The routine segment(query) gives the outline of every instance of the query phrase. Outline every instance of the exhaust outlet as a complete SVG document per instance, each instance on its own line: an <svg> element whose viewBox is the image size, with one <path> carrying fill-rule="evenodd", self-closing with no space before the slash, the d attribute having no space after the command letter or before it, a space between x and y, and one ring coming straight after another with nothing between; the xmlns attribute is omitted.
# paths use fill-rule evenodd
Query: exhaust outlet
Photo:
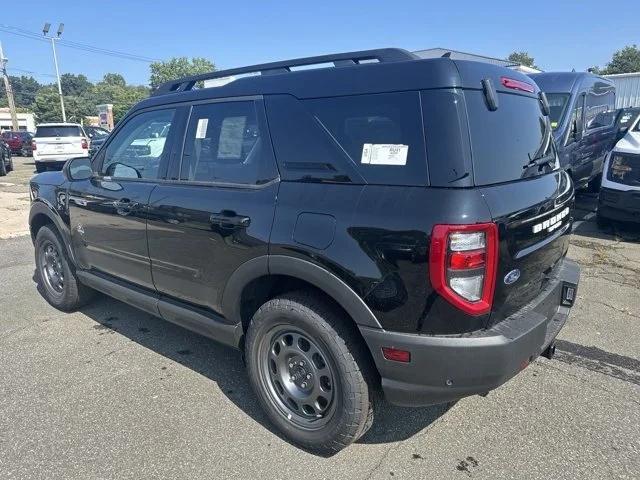
<svg viewBox="0 0 640 480"><path fill-rule="evenodd" d="M552 342L542 353L541 355L546 358L548 359L552 359L554 357L556 349L556 343Z"/></svg>

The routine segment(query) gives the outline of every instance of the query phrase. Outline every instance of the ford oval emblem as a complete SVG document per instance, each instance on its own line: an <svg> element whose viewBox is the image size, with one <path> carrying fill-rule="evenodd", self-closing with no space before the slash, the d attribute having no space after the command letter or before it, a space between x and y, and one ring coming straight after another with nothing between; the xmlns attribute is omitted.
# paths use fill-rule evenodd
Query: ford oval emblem
<svg viewBox="0 0 640 480"><path fill-rule="evenodd" d="M520 277L521 273L519 269L514 269L507 273L504 278L504 282L506 285L510 285L516 282Z"/></svg>

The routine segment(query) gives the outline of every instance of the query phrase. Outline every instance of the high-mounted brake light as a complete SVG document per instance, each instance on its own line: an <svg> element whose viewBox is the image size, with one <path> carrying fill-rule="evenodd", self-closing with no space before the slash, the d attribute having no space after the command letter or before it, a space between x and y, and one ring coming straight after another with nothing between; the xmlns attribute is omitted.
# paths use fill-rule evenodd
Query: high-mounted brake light
<svg viewBox="0 0 640 480"><path fill-rule="evenodd" d="M36 150L37 149L37 145L35 140L32 140L31 142L31 146L32 150Z"/></svg>
<svg viewBox="0 0 640 480"><path fill-rule="evenodd" d="M482 315L491 311L494 293L497 266L498 236L497 225L492 223L469 225L434 225L431 238L429 268L430 279L434 289L451 304L465 312L474 315Z"/></svg>
<svg viewBox="0 0 640 480"><path fill-rule="evenodd" d="M84 138L82 138L81 141L81 148L84 149L88 149L88 143L86 139Z"/></svg>
<svg viewBox="0 0 640 480"><path fill-rule="evenodd" d="M504 87L516 90L519 90L531 93L535 92L535 88L532 84L507 77L501 77L501 83Z"/></svg>

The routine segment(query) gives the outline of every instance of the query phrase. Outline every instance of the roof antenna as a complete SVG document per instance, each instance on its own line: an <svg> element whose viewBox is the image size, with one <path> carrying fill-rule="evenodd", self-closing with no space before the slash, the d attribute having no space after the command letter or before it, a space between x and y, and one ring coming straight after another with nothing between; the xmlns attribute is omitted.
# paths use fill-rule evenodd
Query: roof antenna
<svg viewBox="0 0 640 480"><path fill-rule="evenodd" d="M451 54L451 51L449 51L445 53L440 57L445 58L450 58Z"/></svg>

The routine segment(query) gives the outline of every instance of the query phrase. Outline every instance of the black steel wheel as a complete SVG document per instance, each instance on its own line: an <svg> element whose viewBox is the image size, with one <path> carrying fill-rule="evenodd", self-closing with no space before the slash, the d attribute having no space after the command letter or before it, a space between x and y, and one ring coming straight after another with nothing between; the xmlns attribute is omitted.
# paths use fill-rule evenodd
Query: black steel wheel
<svg viewBox="0 0 640 480"><path fill-rule="evenodd" d="M245 353L250 381L262 406L275 426L279 428L289 440L305 448L328 453L337 452L362 436L371 426L373 419L374 375L370 355L350 318L323 296L314 292L300 291L286 294L268 301L260 307L253 317L248 328L245 346Z"/></svg>
<svg viewBox="0 0 640 480"><path fill-rule="evenodd" d="M42 274L43 283L46 289L48 294L55 296L61 296L64 292L64 269L62 263L62 257L56 245L50 240L46 239L42 244L38 254L38 266Z"/></svg>
<svg viewBox="0 0 640 480"><path fill-rule="evenodd" d="M275 409L285 418L303 429L321 429L330 419L335 410L334 398L336 387L333 368L326 352L311 339L309 334L298 329L284 328L276 326L260 340L258 361L260 365L261 380Z"/></svg>

